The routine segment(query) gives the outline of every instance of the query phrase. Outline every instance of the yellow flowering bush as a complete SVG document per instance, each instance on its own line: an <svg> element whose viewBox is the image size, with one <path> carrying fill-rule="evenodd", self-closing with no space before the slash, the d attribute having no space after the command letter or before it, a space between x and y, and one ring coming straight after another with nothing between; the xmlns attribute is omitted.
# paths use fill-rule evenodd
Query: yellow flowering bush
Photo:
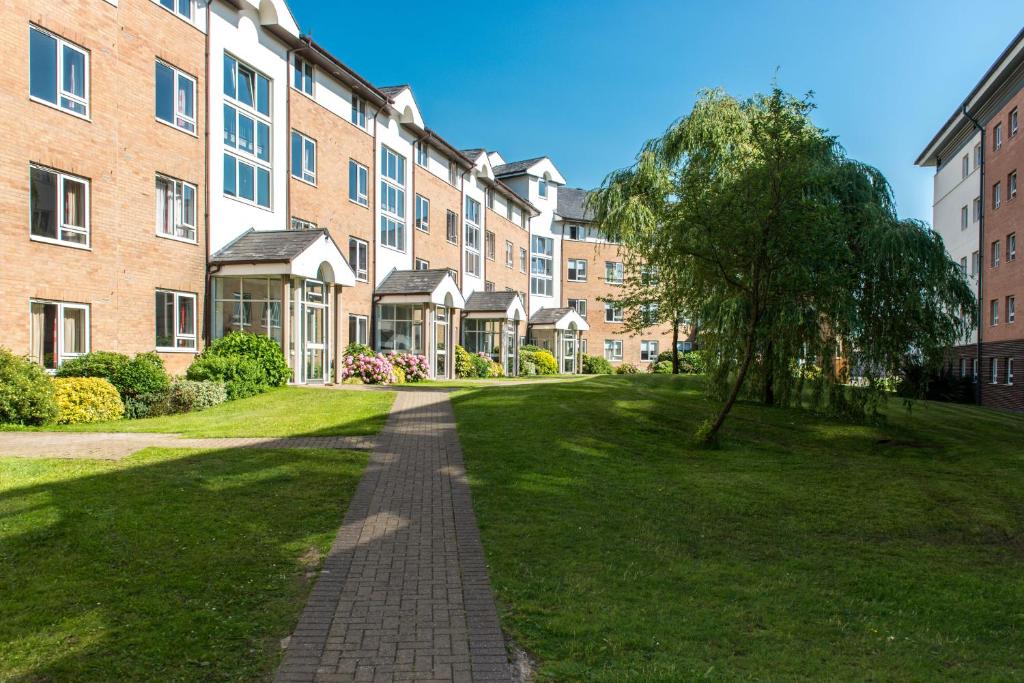
<svg viewBox="0 0 1024 683"><path fill-rule="evenodd" d="M54 388L54 398L58 408L57 424L70 424L121 419L124 414L124 405L116 388L106 379L95 377L58 377L53 380Z"/></svg>

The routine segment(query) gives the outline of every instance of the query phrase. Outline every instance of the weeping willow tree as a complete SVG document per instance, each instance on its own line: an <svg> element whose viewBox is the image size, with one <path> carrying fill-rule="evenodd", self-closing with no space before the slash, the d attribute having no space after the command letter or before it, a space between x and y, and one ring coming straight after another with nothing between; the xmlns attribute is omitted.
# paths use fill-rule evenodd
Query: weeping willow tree
<svg viewBox="0 0 1024 683"><path fill-rule="evenodd" d="M690 113L643 147L632 167L611 173L590 200L599 228L660 273L662 286L645 291L701 320L701 342L709 369L709 390L722 401L716 415L701 427L699 439L714 442L734 403L745 393L767 404L802 404L809 392L813 409L860 418L876 411L881 391L879 380L896 372L909 353L925 361L935 359L973 324L974 298L958 266L948 256L940 238L921 223L897 218L890 185L877 170L848 158L836 139L812 123L810 97L796 98L777 89L741 102L719 90L703 92ZM836 359L857 368L866 386L854 391L843 385Z"/></svg>

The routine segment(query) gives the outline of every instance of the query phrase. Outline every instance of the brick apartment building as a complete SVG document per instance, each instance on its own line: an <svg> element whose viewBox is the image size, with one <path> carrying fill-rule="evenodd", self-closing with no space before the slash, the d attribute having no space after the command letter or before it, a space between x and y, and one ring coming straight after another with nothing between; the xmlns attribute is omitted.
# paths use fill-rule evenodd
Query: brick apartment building
<svg viewBox="0 0 1024 683"><path fill-rule="evenodd" d="M1017 245L1024 214L1018 186L1018 169L1024 169L1024 145L1021 141L1020 111L1024 106L1024 30L1007 47L917 158L917 166L935 166L934 227L942 236L953 258L958 262L977 290L980 327L951 352L950 362L955 373L975 380L981 404L1024 411L1024 385L1015 374L1024 362L1024 324L1020 319L1019 299L1024 290L1024 270Z"/></svg>
<svg viewBox="0 0 1024 683"><path fill-rule="evenodd" d="M459 150L426 125L410 86L376 87L301 32L284 0L75 0L41 3L13 0L2 5L8 59L28 67L7 69L1 94L17 144L3 146L0 225L10 249L1 276L0 343L50 368L90 350L158 351L172 372L183 372L205 343L236 329L265 334L282 344L297 384L336 380L340 351L351 341L426 354L436 376L451 376L453 344L489 354L512 374L518 370L518 348L528 339L552 348L564 372L579 372L578 353L603 353L614 362L646 363L669 345L665 329L631 337L597 299L614 292L622 260L580 212L582 191L565 188L566 181L548 157L509 162L481 148ZM587 262L588 280L569 279L569 260Z"/></svg>

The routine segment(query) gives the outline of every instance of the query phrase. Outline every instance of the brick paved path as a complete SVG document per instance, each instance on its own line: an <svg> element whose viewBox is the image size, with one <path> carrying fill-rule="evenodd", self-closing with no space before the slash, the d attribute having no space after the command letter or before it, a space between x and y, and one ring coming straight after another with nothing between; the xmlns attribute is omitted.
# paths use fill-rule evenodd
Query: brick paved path
<svg viewBox="0 0 1024 683"><path fill-rule="evenodd" d="M119 460L144 448L153 447L212 449L235 448L332 448L354 450L366 450L374 447L376 436L327 436L281 437L213 438L192 438L171 434L149 433L117 433L27 432L0 432L0 457L95 459Z"/></svg>
<svg viewBox="0 0 1024 683"><path fill-rule="evenodd" d="M302 615L275 681L379 681L402 680L474 681L511 681L511 672L484 561L450 403L445 392L397 392L393 409Z"/></svg>

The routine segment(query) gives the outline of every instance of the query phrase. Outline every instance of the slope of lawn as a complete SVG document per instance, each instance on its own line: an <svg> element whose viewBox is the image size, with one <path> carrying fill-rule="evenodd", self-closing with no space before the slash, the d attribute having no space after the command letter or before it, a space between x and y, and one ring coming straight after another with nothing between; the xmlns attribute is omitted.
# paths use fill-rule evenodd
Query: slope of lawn
<svg viewBox="0 0 1024 683"><path fill-rule="evenodd" d="M910 414L894 399L884 429L836 423L791 410L740 404L727 423L721 450L694 450L689 444L695 428L712 411L696 380L666 376L616 376L569 384L527 385L460 391L453 399L480 528L505 628L538 661L539 681L669 681L697 679L932 680L945 677L1003 680L1024 676L1024 417L968 407L918 402Z"/></svg>
<svg viewBox="0 0 1024 683"><path fill-rule="evenodd" d="M280 656L280 640L293 630L323 553L329 548L364 466L365 454L324 450L245 450L203 451L149 449L120 462L0 459L0 681L205 681L269 679Z"/></svg>
<svg viewBox="0 0 1024 683"><path fill-rule="evenodd" d="M382 429L394 398L391 392L284 387L259 395L222 404L200 412L134 420L46 427L51 430L129 432L179 433L191 437L242 437L343 436L374 434Z"/></svg>

